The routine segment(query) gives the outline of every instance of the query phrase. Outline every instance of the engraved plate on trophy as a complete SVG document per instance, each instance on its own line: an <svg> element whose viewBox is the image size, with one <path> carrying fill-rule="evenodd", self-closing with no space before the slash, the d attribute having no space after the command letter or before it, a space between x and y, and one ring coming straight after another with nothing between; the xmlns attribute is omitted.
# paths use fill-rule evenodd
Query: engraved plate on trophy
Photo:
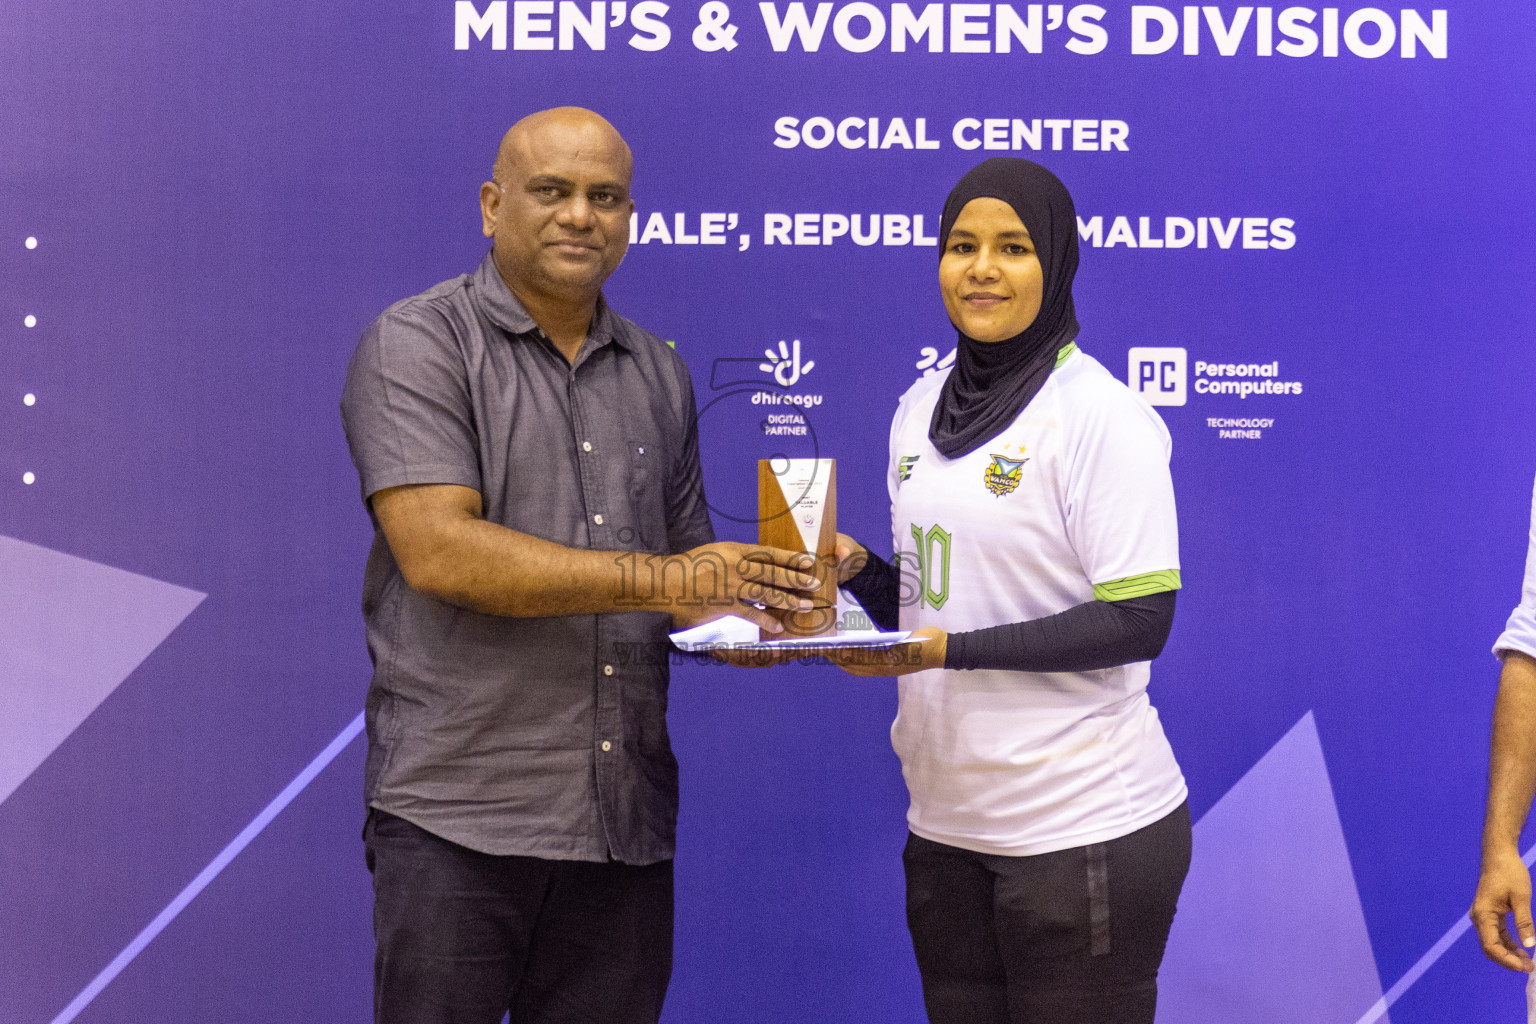
<svg viewBox="0 0 1536 1024"><path fill-rule="evenodd" d="M777 458L759 461L759 544L811 553L817 557L816 571L823 579L821 590L810 596L815 606L809 611L783 615L784 634L760 633L763 640L819 636L834 633L837 625L836 514L835 459Z"/></svg>

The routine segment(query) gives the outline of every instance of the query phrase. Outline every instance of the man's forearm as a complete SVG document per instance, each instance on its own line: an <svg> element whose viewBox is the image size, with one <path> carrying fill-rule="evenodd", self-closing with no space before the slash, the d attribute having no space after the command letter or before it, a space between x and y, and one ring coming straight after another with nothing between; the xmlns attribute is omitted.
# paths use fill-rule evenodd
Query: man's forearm
<svg viewBox="0 0 1536 1024"><path fill-rule="evenodd" d="M403 577L411 587L457 605L485 613L516 617L603 613L617 609L643 610L665 606L665 594L637 593L634 569L625 565L627 553L574 549L484 520L481 515L481 496L472 489L451 485L424 485L390 488L372 495L372 505Z"/></svg>
<svg viewBox="0 0 1536 1024"><path fill-rule="evenodd" d="M696 624L732 611L773 632L783 629L775 611L808 609L811 603L803 592L817 588L817 577L800 564L808 557L798 552L719 541L675 554L574 549L483 520L479 492L455 485L421 485L383 489L371 497L375 514L407 585L473 611L512 617L539 617L629 611L667 611L683 623Z"/></svg>
<svg viewBox="0 0 1536 1024"><path fill-rule="evenodd" d="M1521 652L1505 652L1493 719L1487 812L1483 840L1484 855L1515 849L1536 792L1536 661Z"/></svg>
<svg viewBox="0 0 1536 1024"><path fill-rule="evenodd" d="M430 558L418 561L417 571L407 574L407 583L450 603L484 613L515 617L529 617L603 613L618 610L657 610L663 602L661 594L637 594L634 577L625 567L625 553L574 549L477 518L468 517L440 528Z"/></svg>

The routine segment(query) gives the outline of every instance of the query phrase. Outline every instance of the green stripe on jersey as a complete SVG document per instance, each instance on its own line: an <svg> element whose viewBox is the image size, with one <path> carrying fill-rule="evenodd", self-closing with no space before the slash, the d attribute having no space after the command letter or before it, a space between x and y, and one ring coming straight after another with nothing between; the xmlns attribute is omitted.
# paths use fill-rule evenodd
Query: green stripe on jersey
<svg viewBox="0 0 1536 1024"><path fill-rule="evenodd" d="M1058 368L1078 349L1075 340L1058 351L1057 357L1053 369Z"/></svg>
<svg viewBox="0 0 1536 1024"><path fill-rule="evenodd" d="M1181 579L1179 570L1163 570L1097 584L1093 588L1095 600L1109 602L1123 600L1181 589Z"/></svg>

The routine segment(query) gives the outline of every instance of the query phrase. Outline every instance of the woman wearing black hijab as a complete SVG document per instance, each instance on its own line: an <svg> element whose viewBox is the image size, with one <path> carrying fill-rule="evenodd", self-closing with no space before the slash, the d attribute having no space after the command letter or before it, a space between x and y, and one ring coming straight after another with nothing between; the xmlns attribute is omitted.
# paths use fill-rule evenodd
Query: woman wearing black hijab
<svg viewBox="0 0 1536 1024"><path fill-rule="evenodd" d="M1079 348L1071 288L1078 261L1076 217L1070 194L1054 174L1027 160L996 157L965 174L944 205L939 286L959 343L953 370L920 379L902 398L892 427L889 480L898 569L844 536L842 582L882 627L914 629L923 642L902 647L893 665L844 667L859 674L900 674L900 708L891 733L911 795L906 865L908 915L930 1020L936 1024L1152 1024L1158 969L1189 860L1191 832L1183 778L1145 691L1151 668L1168 635L1180 582L1168 432L1152 409Z"/></svg>

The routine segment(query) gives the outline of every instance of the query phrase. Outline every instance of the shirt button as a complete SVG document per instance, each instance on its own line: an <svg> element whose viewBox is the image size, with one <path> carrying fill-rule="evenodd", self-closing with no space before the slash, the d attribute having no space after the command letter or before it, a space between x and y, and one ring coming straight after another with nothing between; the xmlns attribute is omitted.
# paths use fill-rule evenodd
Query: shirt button
<svg viewBox="0 0 1536 1024"><path fill-rule="evenodd" d="M610 664L606 664L603 668L603 674L606 676L612 676L614 672L614 667Z"/></svg>
<svg viewBox="0 0 1536 1024"><path fill-rule="evenodd" d="M588 441L584 441L582 445L583 452L590 452L592 449L592 444Z"/></svg>
<svg viewBox="0 0 1536 1024"><path fill-rule="evenodd" d="M600 514L596 514L593 518L595 524L601 526L604 522L604 517Z"/></svg>
<svg viewBox="0 0 1536 1024"><path fill-rule="evenodd" d="M605 752L611 751L612 745L610 741L604 740L601 744L601 750Z"/></svg>
<svg viewBox="0 0 1536 1024"><path fill-rule="evenodd" d="M645 454L645 448L642 446L638 446L638 454L643 455Z"/></svg>

